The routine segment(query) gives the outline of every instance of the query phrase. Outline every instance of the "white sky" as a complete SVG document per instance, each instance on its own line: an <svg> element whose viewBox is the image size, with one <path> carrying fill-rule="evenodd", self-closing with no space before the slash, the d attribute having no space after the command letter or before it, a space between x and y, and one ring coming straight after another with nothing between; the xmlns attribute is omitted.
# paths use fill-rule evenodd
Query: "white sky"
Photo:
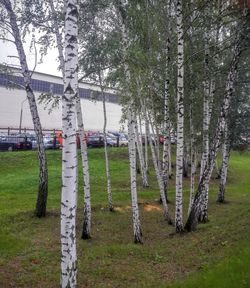
<svg viewBox="0 0 250 288"><path fill-rule="evenodd" d="M58 56L57 49L53 48L55 49L50 49L49 48L48 53L43 59L43 63L39 64L37 63L36 71L52 75L61 76L61 72L59 71L58 70L58 61L57 63ZM0 40L0 63L5 63L9 65L16 65L20 66L18 58L13 58L9 56L17 56L17 53L15 45L13 43L5 41ZM35 62L35 57L34 48L31 52L29 48L30 47L30 43L26 42L25 44L24 42L24 47L27 59L28 65L31 70L34 68ZM37 56L38 61L40 60L39 49L39 47L37 47L38 57Z"/></svg>
<svg viewBox="0 0 250 288"><path fill-rule="evenodd" d="M19 123L19 117L21 104L21 100L26 99L24 94L22 99L18 93L13 93L5 89L5 91L1 90L0 97L0 127L18 127ZM103 120L102 103L98 101L95 103L81 99L82 108L84 113L85 128L88 130L101 130L103 126ZM57 76L62 77L61 73L58 69L58 61L57 63L58 56L56 49L50 49L47 54L43 59L43 63L37 65L35 71ZM17 52L14 44L10 42L4 42L0 39L0 63L4 63L15 66L20 66L18 58L8 57L11 56L17 56ZM115 131L119 131L121 126L119 122L121 118L121 106L117 105L118 104L107 103L108 129ZM41 121L43 125L43 128L61 128L61 112L56 110L50 115L40 106ZM29 69L33 69L35 62L35 56L34 51L29 51L30 43L25 43L24 47L28 63ZM32 127L32 123L29 110L24 104L23 123L23 127L29 128ZM39 50L38 46L36 50ZM38 54L38 60L40 58ZM23 90L21 92L25 94ZM9 115L6 115L7 111ZM10 95L6 94L10 93Z"/></svg>

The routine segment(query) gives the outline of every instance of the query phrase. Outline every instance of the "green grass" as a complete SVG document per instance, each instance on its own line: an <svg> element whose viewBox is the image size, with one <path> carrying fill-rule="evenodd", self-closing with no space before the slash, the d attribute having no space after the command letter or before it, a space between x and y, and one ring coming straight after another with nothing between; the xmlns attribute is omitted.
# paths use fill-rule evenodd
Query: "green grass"
<svg viewBox="0 0 250 288"><path fill-rule="evenodd" d="M163 219L161 207L158 203L159 193L153 170L149 176L150 187L146 189L140 188L140 176L138 176L138 197L144 245L133 244L130 198L129 188L130 188L127 149L111 148L110 153L110 166L113 197L116 213L110 213L107 208L107 196L105 178L104 151L100 149L89 149L93 214L92 212L92 239L85 241L80 239L82 223L83 197L81 169L79 169L79 191L77 224L78 276L78 287L210 287L250 287L250 185L250 153L233 153L231 158L228 184L226 192L227 204L216 204L218 180L212 180L209 202L209 222L198 226L197 231L188 234L176 235L173 228L167 225ZM35 206L38 170L35 151L0 153L0 287L58 287L60 276L60 213L61 151L47 151L49 171L49 185L48 216L43 219L35 218L33 212ZM174 178L170 183L170 211L174 216ZM187 212L189 179L185 179L184 200L184 216Z"/></svg>

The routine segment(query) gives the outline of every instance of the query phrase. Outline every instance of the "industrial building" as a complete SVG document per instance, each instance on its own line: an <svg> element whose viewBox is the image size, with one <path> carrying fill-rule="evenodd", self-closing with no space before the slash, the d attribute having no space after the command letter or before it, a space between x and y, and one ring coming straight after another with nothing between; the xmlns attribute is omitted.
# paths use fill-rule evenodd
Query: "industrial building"
<svg viewBox="0 0 250 288"><path fill-rule="evenodd" d="M21 126L21 130L33 129L33 125L25 90L22 87L24 83L23 78L20 72L20 69L12 68L12 73L8 73L0 72L0 130L2 131L7 129L12 130L18 130ZM61 105L59 100L59 105L51 110L49 105L47 108L43 103L39 103L38 99L41 94L52 93L56 96L61 96L63 92L63 81L61 77L38 72L34 72L32 76L32 87L35 93L39 114L43 130L60 130L62 126L61 119ZM103 128L104 119L102 98L99 86L83 82L79 82L79 92L81 100L85 130L97 131L101 131ZM122 114L121 107L119 104L118 96L115 95L115 90L109 89L105 89L107 117L107 130L118 131L122 129L120 122Z"/></svg>

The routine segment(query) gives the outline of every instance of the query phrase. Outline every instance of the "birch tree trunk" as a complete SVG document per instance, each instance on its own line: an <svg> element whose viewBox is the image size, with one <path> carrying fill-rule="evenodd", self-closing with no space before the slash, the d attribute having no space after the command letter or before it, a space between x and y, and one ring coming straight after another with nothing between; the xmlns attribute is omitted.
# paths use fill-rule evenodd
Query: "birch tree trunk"
<svg viewBox="0 0 250 288"><path fill-rule="evenodd" d="M206 28L205 31L205 52L204 67L205 75L204 86L203 109L203 138L202 143L203 149L201 161L200 178L201 179L206 164L208 160L209 148L209 132L210 110L210 103L209 99L210 93L209 67L209 59L210 55L209 50L209 39L208 28ZM208 175L207 175L205 180L205 184L203 193L203 197L201 201L201 209L199 217L199 221L204 223L208 221L207 209L208 203L208 196L209 182Z"/></svg>
<svg viewBox="0 0 250 288"><path fill-rule="evenodd" d="M170 87L170 75L169 71L170 67L170 39L169 35L167 35L166 44L165 55L166 59L165 72L164 93L164 111L163 132L163 151L162 172L164 187L165 195L167 195L169 172L170 163L169 154L171 144L170 139L170 114L169 109ZM167 4L168 10L167 17L171 16L170 15L170 1L168 1ZM170 33L169 24L169 20L168 22L167 29L167 33L169 34Z"/></svg>
<svg viewBox="0 0 250 288"><path fill-rule="evenodd" d="M64 78L64 91L62 99L62 115L63 137L62 164L62 185L61 208L61 287L76 287L77 266L76 265L77 260L76 249L76 218L77 182L77 158L76 135L76 100L78 96L78 46L77 42L78 32L78 5L77 0L67 0L65 3L65 55Z"/></svg>
<svg viewBox="0 0 250 288"><path fill-rule="evenodd" d="M184 94L184 52L183 29L182 0L177 0L177 10L176 14L177 20L177 36L178 46L177 51L178 55L177 62L177 139L176 162L176 199L175 222L175 226L176 232L183 232L183 210L182 206L183 172L183 161L184 139L184 104L183 100Z"/></svg>
<svg viewBox="0 0 250 288"><path fill-rule="evenodd" d="M139 212L137 196L137 192L136 169L136 157L135 136L134 125L133 121L132 112L132 104L133 102L131 98L128 109L128 144L129 152L130 172L131 194L133 224L134 242L137 243L142 243L142 235L140 221L139 216ZM122 55L124 64L125 78L126 87L128 88L130 79L130 73L128 65L126 61L126 53L129 47L129 41L125 25L126 21L126 10L124 6L124 3L118 2L116 7L120 22L121 22L121 29L123 45Z"/></svg>
<svg viewBox="0 0 250 288"><path fill-rule="evenodd" d="M128 141L129 155L130 167L131 189L131 198L132 206L133 220L133 224L134 242L137 243L142 243L142 236L140 222L139 216L139 212L137 196L137 190L136 169L136 152L135 137L134 124L134 120L132 116L133 114L131 110L131 107L129 107L128 116Z"/></svg>
<svg viewBox="0 0 250 288"><path fill-rule="evenodd" d="M90 186L89 171L89 167L87 149L87 140L85 135L85 131L83 121L81 106L79 94L78 93L76 100L76 111L77 115L78 129L80 137L80 143L81 155L83 174L84 196L84 209L83 213L84 217L83 222L83 226L81 238L84 239L90 239L91 237L91 199Z"/></svg>
<svg viewBox="0 0 250 288"><path fill-rule="evenodd" d="M204 169L203 174L199 182L198 189L196 194L194 200L188 219L185 226L186 231L191 231L195 230L197 225L198 221L199 214L201 210L201 203L206 183L207 183L206 179L210 180L217 153L220 146L221 136L225 128L225 124L226 118L228 114L237 74L237 68L240 58L243 47L244 34L240 29L240 33L238 33L233 50L233 58L230 66L230 70L228 74L226 83L226 87L222 104L219 118L214 137L213 136L214 142L211 146L207 162Z"/></svg>
<svg viewBox="0 0 250 288"><path fill-rule="evenodd" d="M148 138L150 134L149 129L148 131L149 125L148 121L149 120L145 119L145 165L147 173L147 174L149 173L148 164Z"/></svg>
<svg viewBox="0 0 250 288"><path fill-rule="evenodd" d="M139 120L139 131L138 129L139 136L139 140L142 153L144 153L143 149L142 138L143 133L142 132L142 123L141 114L140 112L138 116ZM144 162L145 164L145 158L143 154Z"/></svg>
<svg viewBox="0 0 250 288"><path fill-rule="evenodd" d="M165 85L164 106L164 126L163 124L164 130L163 153L162 172L164 187L165 194L167 195L167 190L169 175L169 158L170 140L170 129L169 108L169 72L169 68L167 64L166 67L166 76ZM169 61L168 51L166 57L168 58L167 63L169 62ZM167 50L169 50L168 46L170 45L167 45ZM170 40L166 41L169 42L169 41Z"/></svg>
<svg viewBox="0 0 250 288"><path fill-rule="evenodd" d="M209 44L209 40L211 35L209 35L208 28L206 28L205 33L205 74L204 97L204 110L203 115L204 113L203 122L203 151L201 165L201 176L202 174L202 170L205 164L208 160L209 146L209 130L212 112L213 108L213 104L215 92L215 87L216 83L214 75L209 82L210 71L209 64L210 53ZM205 223L208 221L208 207L209 187L209 183L210 177L208 176L203 194L203 199L201 205L201 209L199 217L199 221ZM219 40L220 21L218 21L216 30L215 43L215 47L217 47ZM218 67L219 60L218 57L218 53L216 53L214 57L214 61L215 67ZM221 12L221 1L219 0L217 4L218 4L218 18Z"/></svg>
<svg viewBox="0 0 250 288"><path fill-rule="evenodd" d="M188 215L190 214L191 208L193 204L194 198L195 177L196 169L196 159L194 138L194 134L193 119L192 107L191 105L190 112L190 146L191 162L191 166L190 185L190 195L189 202ZM191 104L192 106L192 103Z"/></svg>
<svg viewBox="0 0 250 288"><path fill-rule="evenodd" d="M107 181L108 202L109 211L114 211L113 206L111 187L111 183L109 166L109 162L107 148L107 137L106 130L107 122L106 103L105 95L102 82L101 72L99 72L99 82L101 89L102 98L103 102L104 123L103 129L104 141L105 160L106 175Z"/></svg>
<svg viewBox="0 0 250 288"><path fill-rule="evenodd" d="M168 171L169 179L172 179L173 175L172 166L172 162L171 158L172 160L171 153L171 141L170 142L170 143L168 151L169 166ZM171 140L170 138L171 137L169 133L169 138Z"/></svg>
<svg viewBox="0 0 250 288"><path fill-rule="evenodd" d="M15 13L9 0L0 0L0 2L6 10L8 14L16 48L17 50L21 68L26 92L31 114L35 132L37 139L37 146L39 166L39 182L37 199L35 213L36 217L45 217L46 215L47 198L48 190L48 178L47 163L44 145L43 140L42 128L38 112L34 93L31 84L31 72L29 71L25 53L22 42L19 29L17 23L17 18Z"/></svg>
<svg viewBox="0 0 250 288"><path fill-rule="evenodd" d="M156 150L157 158L158 166L159 164L161 168L162 166L162 164L160 158L160 145L159 140L160 136L159 133L159 129L157 123L154 123L154 127L155 129L153 131L154 141Z"/></svg>
<svg viewBox="0 0 250 288"><path fill-rule="evenodd" d="M88 161L87 146L87 141L85 135L84 125L83 121L80 96L78 92L76 102L76 111L78 127L80 140L81 158L82 162L84 194L84 209L83 213L84 217L83 222L82 239L91 239L91 197L90 192L89 169ZM54 2L51 0L49 2L54 21L53 21L56 38L59 57L60 67L64 78L64 66L65 64L63 52L63 43L58 23L57 14L54 7Z"/></svg>
<svg viewBox="0 0 250 288"><path fill-rule="evenodd" d="M149 144L151 149L151 153L154 167L157 179L158 184L160 191L160 197L163 207L163 211L164 219L169 223L167 224L172 225L172 222L169 211L166 197L164 191L164 186L160 163L157 161L157 157L151 136L149 136ZM144 107L145 114L145 118L149 120L145 122L147 126L149 122L152 130L154 128L150 119L147 115L146 108ZM149 131L150 130L149 127L147 127L145 128Z"/></svg>
<svg viewBox="0 0 250 288"><path fill-rule="evenodd" d="M149 187L147 176L147 174L146 170L144 157L141 143L139 135L138 127L135 115L134 116L135 121L134 123L134 127L136 138L136 143L139 159L141 172L142 180L142 186L145 187Z"/></svg>
<svg viewBox="0 0 250 288"><path fill-rule="evenodd" d="M222 160L221 175L219 187L219 191L218 195L217 202L224 203L225 199L225 186L227 181L227 177L228 167L230 155L230 147L228 131L228 126L227 122L225 122L224 137L224 141L222 149Z"/></svg>

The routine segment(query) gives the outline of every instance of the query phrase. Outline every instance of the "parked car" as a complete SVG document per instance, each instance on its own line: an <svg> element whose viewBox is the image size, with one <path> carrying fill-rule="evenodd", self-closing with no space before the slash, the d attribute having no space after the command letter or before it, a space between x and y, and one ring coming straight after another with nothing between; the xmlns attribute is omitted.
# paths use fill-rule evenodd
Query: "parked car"
<svg viewBox="0 0 250 288"><path fill-rule="evenodd" d="M119 140L119 146L124 147L124 146L128 146L128 141L126 137L120 137Z"/></svg>
<svg viewBox="0 0 250 288"><path fill-rule="evenodd" d="M32 149L36 149L37 147L37 139L35 135L29 135L28 138L29 142L30 140L32 144Z"/></svg>
<svg viewBox="0 0 250 288"><path fill-rule="evenodd" d="M29 141L27 137L13 136L1 136L0 139L0 150L3 151L7 151L24 150L28 150L32 149L32 143L33 142Z"/></svg>
<svg viewBox="0 0 250 288"><path fill-rule="evenodd" d="M106 138L107 142L107 146L110 147L117 147L117 138L115 137L116 138L112 137L112 138L108 136Z"/></svg>
<svg viewBox="0 0 250 288"><path fill-rule="evenodd" d="M91 148L94 147L104 147L104 140L102 136L97 135L93 135L88 137L87 147Z"/></svg>
<svg viewBox="0 0 250 288"><path fill-rule="evenodd" d="M60 141L55 137L45 137L43 138L44 144L45 149L59 149L61 145L60 146Z"/></svg>
<svg viewBox="0 0 250 288"><path fill-rule="evenodd" d="M107 135L113 139L116 139L117 143L116 147L117 146L128 146L128 142L127 138L124 133L113 132L109 132Z"/></svg>
<svg viewBox="0 0 250 288"><path fill-rule="evenodd" d="M26 137L28 141L30 141L32 144L32 149L36 149L37 147L37 139L35 134L33 133L22 133L20 134L13 134L13 136L18 137L24 138Z"/></svg>
<svg viewBox="0 0 250 288"><path fill-rule="evenodd" d="M88 140L87 145L89 148L96 147L104 147L104 139L103 134L95 134L97 135L92 135L88 137ZM117 140L108 136L106 137L107 141L107 146L109 147L113 147L117 146Z"/></svg>

